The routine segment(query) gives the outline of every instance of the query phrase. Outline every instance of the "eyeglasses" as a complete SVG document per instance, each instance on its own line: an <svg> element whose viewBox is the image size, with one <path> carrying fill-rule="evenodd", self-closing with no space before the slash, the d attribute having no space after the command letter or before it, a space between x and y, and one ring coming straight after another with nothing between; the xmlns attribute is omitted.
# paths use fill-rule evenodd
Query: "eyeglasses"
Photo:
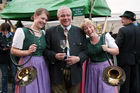
<svg viewBox="0 0 140 93"><path fill-rule="evenodd" d="M65 14L59 16L62 17L70 17L72 15L68 14L64 15Z"/></svg>

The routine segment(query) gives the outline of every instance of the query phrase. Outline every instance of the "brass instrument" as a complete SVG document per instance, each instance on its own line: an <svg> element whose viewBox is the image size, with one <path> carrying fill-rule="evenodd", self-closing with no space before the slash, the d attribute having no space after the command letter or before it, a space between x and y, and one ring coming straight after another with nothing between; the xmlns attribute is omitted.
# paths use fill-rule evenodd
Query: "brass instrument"
<svg viewBox="0 0 140 93"><path fill-rule="evenodd" d="M103 78L104 82L112 86L116 86L120 85L124 83L126 79L126 77L125 73L123 69L117 66L109 66L105 68L103 72Z"/></svg>
<svg viewBox="0 0 140 93"><path fill-rule="evenodd" d="M115 64L111 64L111 60L110 62L107 52L105 52L105 55L107 59L109 64L111 65L107 67L106 67L103 72L103 76L102 74L103 78L103 81L108 84L112 86L116 86L120 85L124 83L126 79L126 75L124 70L120 67L116 66L113 65Z"/></svg>
<svg viewBox="0 0 140 93"><path fill-rule="evenodd" d="M15 83L20 86L25 86L31 83L32 83L32 81L36 78L37 74L37 71L35 67L33 66L30 66L23 68L17 72L17 74L15 78Z"/></svg>
<svg viewBox="0 0 140 93"><path fill-rule="evenodd" d="M10 53L10 57L14 65L16 65L17 69L18 70L16 75L15 78L15 83L19 86L25 86L30 84L31 82L32 84L33 79L34 81L37 76L37 70L34 66L22 67L24 65L29 62L29 61L32 57L32 55L30 55L30 57L21 64L18 64L18 61L20 60L17 60L21 58L15 56L11 54ZM34 34L35 33L31 30L33 29L27 28L28 29ZM35 40L34 41L35 43Z"/></svg>

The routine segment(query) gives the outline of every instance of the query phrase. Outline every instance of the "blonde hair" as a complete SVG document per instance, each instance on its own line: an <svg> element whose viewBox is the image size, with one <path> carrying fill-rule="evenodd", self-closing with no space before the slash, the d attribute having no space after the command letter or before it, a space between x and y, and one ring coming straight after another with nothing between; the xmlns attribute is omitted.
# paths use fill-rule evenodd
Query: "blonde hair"
<svg viewBox="0 0 140 93"><path fill-rule="evenodd" d="M80 26L80 28L84 30L84 27L90 25L92 25L95 29L95 26L92 21L88 19L84 19L81 23Z"/></svg>

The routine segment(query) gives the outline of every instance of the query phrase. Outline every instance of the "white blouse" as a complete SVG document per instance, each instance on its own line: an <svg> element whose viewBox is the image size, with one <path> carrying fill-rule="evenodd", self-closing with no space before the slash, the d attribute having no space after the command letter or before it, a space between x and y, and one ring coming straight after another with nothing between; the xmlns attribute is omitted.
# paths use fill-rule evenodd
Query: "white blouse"
<svg viewBox="0 0 140 93"><path fill-rule="evenodd" d="M16 30L13 38L12 47L18 48L21 49L23 48L23 42L25 38L25 36L22 28L17 28L17 30Z"/></svg>
<svg viewBox="0 0 140 93"><path fill-rule="evenodd" d="M117 44L115 43L115 39L108 33L106 33L105 36L105 41L106 45L110 48L118 48Z"/></svg>
<svg viewBox="0 0 140 93"><path fill-rule="evenodd" d="M13 38L12 47L18 48L21 49L23 48L23 42L25 38L25 35L22 28L17 28L17 30L16 30ZM44 35L45 33L45 31L44 30L40 30L43 31Z"/></svg>

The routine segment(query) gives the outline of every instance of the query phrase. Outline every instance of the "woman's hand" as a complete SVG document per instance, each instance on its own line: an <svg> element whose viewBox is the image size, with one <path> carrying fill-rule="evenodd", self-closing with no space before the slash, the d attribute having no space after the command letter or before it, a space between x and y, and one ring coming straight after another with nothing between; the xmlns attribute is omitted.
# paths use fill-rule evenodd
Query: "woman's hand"
<svg viewBox="0 0 140 93"><path fill-rule="evenodd" d="M28 50L29 50L30 53L28 54L31 54L36 51L37 47L37 45L35 44L31 44L33 45L30 45Z"/></svg>
<svg viewBox="0 0 140 93"><path fill-rule="evenodd" d="M108 48L109 49L107 45L101 45L103 50L104 51L108 52Z"/></svg>

